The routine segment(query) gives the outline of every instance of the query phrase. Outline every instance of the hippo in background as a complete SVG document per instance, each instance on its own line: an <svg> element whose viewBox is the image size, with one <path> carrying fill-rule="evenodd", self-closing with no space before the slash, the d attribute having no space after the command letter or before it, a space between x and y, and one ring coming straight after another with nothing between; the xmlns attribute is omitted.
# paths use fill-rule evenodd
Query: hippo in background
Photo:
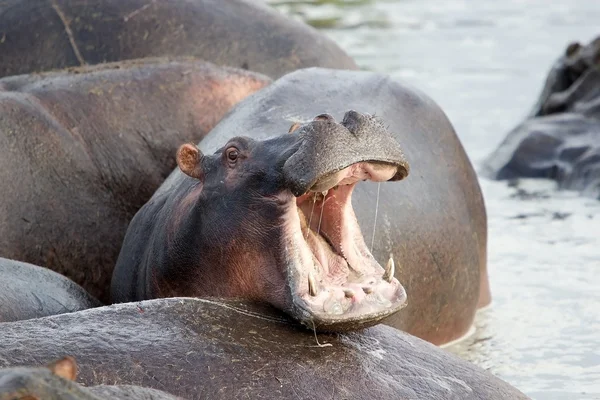
<svg viewBox="0 0 600 400"><path fill-rule="evenodd" d="M181 143L200 139L240 100L270 83L270 79L262 75L238 69L219 67L190 58L176 59L159 58L128 61L76 68L57 72L0 78L0 188L2 195L0 214L0 256L46 267L67 276L104 303L108 302L111 276L127 226L134 214L152 195L176 165L174 154Z"/></svg>
<svg viewBox="0 0 600 400"><path fill-rule="evenodd" d="M473 168L445 113L427 95L382 75L368 72L310 68L290 73L240 102L198 145L183 145L178 155L179 166L130 223L112 281L112 299L121 302L168 296L239 296L267 302L314 328L313 322L328 330L332 321L344 322L345 328L376 322L386 309L396 310L401 302L398 280L406 289L409 305L398 313L387 313L386 323L439 345L454 340L470 330L476 310L490 300L486 263L487 228L484 202ZM384 137L387 130L406 153L411 173L399 183L355 183L356 178L384 181L365 160L385 161L385 148L375 146L355 147L357 138ZM374 314L359 306L359 319L353 319L354 306L373 293L382 293ZM316 153L298 152L298 158L292 155L302 134ZM351 164L335 165L339 161L360 161L353 170L346 168ZM373 116L346 114L349 109L378 115ZM378 145L393 149L395 145L380 140ZM400 158L391 158L392 165L402 165Z"/></svg>
<svg viewBox="0 0 600 400"><path fill-rule="evenodd" d="M351 333L313 335L272 309L245 302L216 299L170 298L114 305L33 320L0 324L0 368L37 366L68 356L75 358L80 367L79 382L94 391L96 385L136 385L160 390L183 398L234 399L412 399L510 400L527 399L520 391L482 369L426 342L398 330L382 325Z"/></svg>
<svg viewBox="0 0 600 400"><path fill-rule="evenodd" d="M100 302L91 296L82 288L64 276L45 268L26 263L0 258L0 323L36 318L65 313L73 312L100 306Z"/></svg>
<svg viewBox="0 0 600 400"><path fill-rule="evenodd" d="M300 68L314 66L347 69L357 69L355 62L329 38L308 25L287 17L260 1L250 0L170 0L166 1L144 0L52 0L46 1L2 0L0 7L0 77L92 64L150 57L168 57L191 56L223 66L230 66L259 72L275 78Z"/></svg>
<svg viewBox="0 0 600 400"><path fill-rule="evenodd" d="M139 400L173 400L182 399L161 391L154 389L130 385L100 385L87 388L73 382L77 378L78 368L76 361L71 357L64 357L42 367L19 367L4 369L0 369L0 400L97 400L108 399L124 400L128 399Z"/></svg>
<svg viewBox="0 0 600 400"><path fill-rule="evenodd" d="M583 195L600 198L600 36L585 46L578 43L572 43L554 65L548 76L539 99L526 120L512 130L498 148L485 161L483 173L490 178L501 180L519 178L544 178L556 180L560 189L580 191Z"/></svg>

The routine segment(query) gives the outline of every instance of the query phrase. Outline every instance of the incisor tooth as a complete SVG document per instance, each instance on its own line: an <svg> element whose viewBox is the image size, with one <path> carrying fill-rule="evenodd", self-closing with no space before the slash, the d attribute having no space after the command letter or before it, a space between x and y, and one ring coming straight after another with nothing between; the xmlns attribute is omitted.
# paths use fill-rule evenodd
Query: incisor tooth
<svg viewBox="0 0 600 400"><path fill-rule="evenodd" d="M344 291L345 297L350 298L354 297L355 296L355 292L351 289L344 289Z"/></svg>
<svg viewBox="0 0 600 400"><path fill-rule="evenodd" d="M384 280L390 283L391 283L392 280L394 276L395 270L395 264L393 258L393 256L390 252L390 257L386 265L385 270L383 277Z"/></svg>
<svg viewBox="0 0 600 400"><path fill-rule="evenodd" d="M315 296L318 294L316 282L314 276L312 272L309 272L308 279L309 293L311 296Z"/></svg>

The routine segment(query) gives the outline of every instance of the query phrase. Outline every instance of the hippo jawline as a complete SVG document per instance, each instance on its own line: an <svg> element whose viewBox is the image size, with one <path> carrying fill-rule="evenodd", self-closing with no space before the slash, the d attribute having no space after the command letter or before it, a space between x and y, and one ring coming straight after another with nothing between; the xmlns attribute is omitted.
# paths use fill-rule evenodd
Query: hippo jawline
<svg viewBox="0 0 600 400"><path fill-rule="evenodd" d="M323 331L342 331L372 326L406 306L406 292L394 275L394 263L391 256L385 269L375 260L366 245L351 204L352 191L359 180L388 181L396 172L397 167L389 164L369 162L359 162L335 173L335 180L330 175L312 186L320 191L313 190L296 198L296 207L292 207L290 214L293 255L288 265L288 283L292 292L293 308L290 313L308 328Z"/></svg>

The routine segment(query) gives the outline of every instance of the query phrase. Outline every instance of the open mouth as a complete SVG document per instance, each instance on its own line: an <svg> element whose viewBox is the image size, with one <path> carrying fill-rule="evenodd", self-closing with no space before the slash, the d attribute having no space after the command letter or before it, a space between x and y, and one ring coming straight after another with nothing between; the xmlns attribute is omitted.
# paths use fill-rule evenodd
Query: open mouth
<svg viewBox="0 0 600 400"><path fill-rule="evenodd" d="M377 262L366 245L351 204L351 195L358 181L369 180L381 182L390 180L398 171L395 165L379 162L358 162L318 180L307 193L296 198L297 226L294 222L294 261L289 264L288 277L292 295L295 316L308 327L325 331L340 331L372 326L406 306L406 292L394 275L394 262L391 255L384 268Z"/></svg>

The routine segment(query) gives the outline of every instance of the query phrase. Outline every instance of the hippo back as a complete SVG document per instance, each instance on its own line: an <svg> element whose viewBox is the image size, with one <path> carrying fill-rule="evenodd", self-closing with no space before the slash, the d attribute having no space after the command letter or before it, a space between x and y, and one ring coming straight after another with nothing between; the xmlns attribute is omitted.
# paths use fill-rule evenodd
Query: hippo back
<svg viewBox="0 0 600 400"><path fill-rule="evenodd" d="M165 1L143 0L53 0L47 1L5 0L0 2L0 77L82 65L149 57L176 56L192 56L218 64L253 70L275 78L301 67L318 66L334 68L357 68L353 60L331 40L311 27L287 17L261 2L249 0L171 0Z"/></svg>
<svg viewBox="0 0 600 400"><path fill-rule="evenodd" d="M102 304L90 295L81 287L66 277L47 269L26 263L0 258L0 322L8 322L22 320L78 311L98 306Z"/></svg>

